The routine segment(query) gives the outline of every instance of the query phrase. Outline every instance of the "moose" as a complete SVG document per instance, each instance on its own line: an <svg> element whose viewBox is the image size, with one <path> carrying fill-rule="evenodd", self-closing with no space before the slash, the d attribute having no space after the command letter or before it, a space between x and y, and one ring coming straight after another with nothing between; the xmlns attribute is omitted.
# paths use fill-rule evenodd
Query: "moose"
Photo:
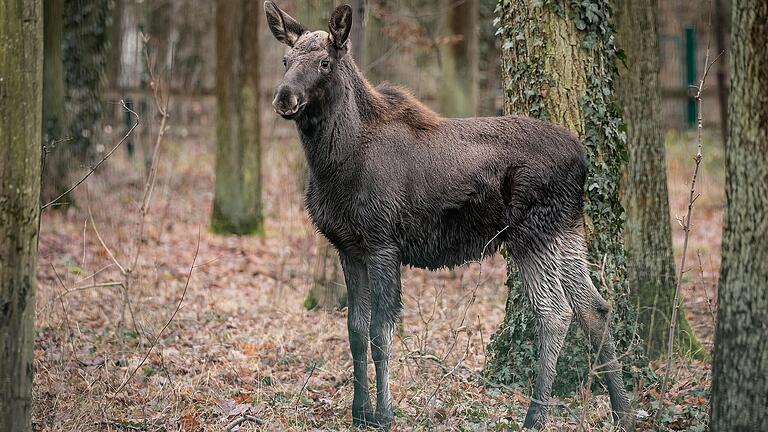
<svg viewBox="0 0 768 432"><path fill-rule="evenodd" d="M348 292L348 333L353 362L354 387L352 424L390 429L393 414L388 367L394 329L402 307L400 265L431 269L457 266L495 253L503 246L516 264L539 327L539 370L523 426L540 428L545 424L559 353L574 315L599 355L600 375L606 380L614 419L624 430L634 430L634 417L622 379L609 326L609 305L592 283L587 268L583 230L583 191L587 169L585 152L578 138L555 124L520 116L459 119L439 117L405 90L387 83L373 87L360 72L350 54L351 6L337 6L330 17L328 31L310 31L270 1L264 3L268 26L276 39L289 47L284 57L285 75L274 92L273 109L282 117L295 122L309 168L304 203L314 225L338 250ZM367 358L369 344L376 373L376 401L375 412L368 393Z"/></svg>

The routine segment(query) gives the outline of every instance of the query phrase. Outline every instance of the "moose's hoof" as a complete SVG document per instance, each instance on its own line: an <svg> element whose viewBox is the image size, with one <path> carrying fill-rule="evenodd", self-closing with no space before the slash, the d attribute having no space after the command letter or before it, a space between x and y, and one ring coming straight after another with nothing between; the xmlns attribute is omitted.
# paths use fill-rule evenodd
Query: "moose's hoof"
<svg viewBox="0 0 768 432"><path fill-rule="evenodd" d="M636 430L635 421L635 414L631 412L622 413L620 419L616 423L617 427L619 431L629 432L633 432Z"/></svg>
<svg viewBox="0 0 768 432"><path fill-rule="evenodd" d="M371 411L353 411L352 416L352 422L354 426L361 427L370 427L379 426L375 419L374 413Z"/></svg>
<svg viewBox="0 0 768 432"><path fill-rule="evenodd" d="M523 428L541 430L545 426L546 422L546 411L543 407L536 403L532 403L527 412L523 426Z"/></svg>
<svg viewBox="0 0 768 432"><path fill-rule="evenodd" d="M376 417L376 421L377 426L382 430L387 431L391 430L390 429L393 417L391 411L385 413L377 412Z"/></svg>

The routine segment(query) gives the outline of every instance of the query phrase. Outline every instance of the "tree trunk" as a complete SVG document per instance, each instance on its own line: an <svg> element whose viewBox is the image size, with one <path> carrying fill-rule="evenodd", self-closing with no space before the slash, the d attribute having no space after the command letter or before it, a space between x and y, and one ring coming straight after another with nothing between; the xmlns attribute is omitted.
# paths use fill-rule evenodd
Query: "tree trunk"
<svg viewBox="0 0 768 432"><path fill-rule="evenodd" d="M715 36L715 46L718 53L725 53L717 63L716 67L717 69L716 78L718 94L718 100L720 111L721 130L723 145L727 143L728 131L728 82L726 72L728 65L728 54L729 48L726 44L726 33L729 33L728 22L726 15L727 12L724 0L715 0L713 5L714 9L714 21L713 25Z"/></svg>
<svg viewBox="0 0 768 432"><path fill-rule="evenodd" d="M346 287L340 262L337 251L324 236L319 235L318 239L317 254L313 265L312 274L312 285L304 301L304 307L309 310L317 308L324 310L337 310L342 308L347 305L346 291Z"/></svg>
<svg viewBox="0 0 768 432"><path fill-rule="evenodd" d="M613 43L612 10L608 1L583 4L561 0L543 3L535 0L513 0L499 4L502 44L503 77L505 92L505 110L507 114L520 113L552 121L566 127L581 138L587 150L589 169L586 185L585 228L592 277L595 284L612 304L612 321L618 356L622 356L626 374L630 366L637 363L640 356L634 334L634 306L629 297L622 237L623 211L619 196L619 183L626 159L621 117L615 104L616 49ZM514 263L508 260L509 294L504 322L492 339L487 375L499 381L526 386L535 379L536 349L534 323L528 299L522 292ZM589 344L574 324L560 357L568 359L569 368L559 368L555 388L557 392L570 392L587 379L590 364L596 364L587 354Z"/></svg>
<svg viewBox="0 0 768 432"><path fill-rule="evenodd" d="M478 116L496 116L500 114L497 104L497 89L500 79L501 71L498 45L496 35L496 28L492 25L495 15L497 0L480 0L479 5L480 10L479 15L480 24L479 43L479 57L480 61L478 65L479 74L478 91Z"/></svg>
<svg viewBox="0 0 768 432"><path fill-rule="evenodd" d="M307 30L312 31L322 30L327 32L329 25L329 18L334 9L335 5L334 0L313 0L311 1L299 1L298 12L294 15L299 22L304 25ZM357 16L353 16L353 29L357 22Z"/></svg>
<svg viewBox="0 0 768 432"><path fill-rule="evenodd" d="M111 12L111 16L108 22L107 33L108 44L107 57L105 63L105 81L107 89L118 90L121 65L122 44L121 41L123 34L122 20L123 21L124 2L120 1L116 1ZM111 110L108 114L112 115Z"/></svg>
<svg viewBox="0 0 768 432"><path fill-rule="evenodd" d="M44 153L44 160L41 193L41 201L47 204L69 188L71 154L72 142L67 139L68 132L65 111L65 100L66 92L64 80L64 61L62 53L63 34L64 0L48 0L43 3L44 25L43 107L42 134L42 142ZM66 203L71 201L71 197L62 197L59 202ZM57 206L53 208L67 208L64 206Z"/></svg>
<svg viewBox="0 0 768 432"><path fill-rule="evenodd" d="M33 0L0 0L0 252L0 396L0 432L22 432L31 430L34 327L37 246L39 227L40 187L43 38L42 2Z"/></svg>
<svg viewBox="0 0 768 432"><path fill-rule="evenodd" d="M618 86L620 102L624 109L624 119L627 126L627 145L629 157L624 194L624 203L627 213L625 233L628 276L634 302L638 305L638 317L647 355L652 358L658 358L667 351L669 316L672 310L676 287L676 278L671 236L664 141L663 135L659 78L659 15L658 0L617 0L618 41L626 56L626 68L621 67L622 76ZM681 306L678 310L675 343L678 352L704 357L706 352L693 334Z"/></svg>
<svg viewBox="0 0 768 432"><path fill-rule="evenodd" d="M63 47L65 86L66 84L69 134L71 141L67 141L67 152L72 160L70 164L76 167L89 165L97 154L96 143L101 134L102 99L101 94L103 77L107 60L109 41L107 28L111 12L112 0L64 0L64 36Z"/></svg>
<svg viewBox="0 0 768 432"><path fill-rule="evenodd" d="M762 0L735 0L732 5L732 43L730 73L732 78L729 102L729 137L726 149L726 204L724 220L721 274L718 289L718 313L715 337L710 427L712 431L768 431L768 312L768 191L768 68L768 3Z"/></svg>
<svg viewBox="0 0 768 432"><path fill-rule="evenodd" d="M215 191L211 223L211 230L218 233L235 234L263 234L263 221L261 187L261 158L259 104L259 53L257 13L261 13L259 3L248 0L218 0L216 16L216 37L217 49L216 80L218 112L217 125L217 143L215 177Z"/></svg>
<svg viewBox="0 0 768 432"><path fill-rule="evenodd" d="M161 74L167 72L172 67L172 42L171 38L174 22L171 16L172 12L173 14L171 1L165 0L155 0L151 2L145 2L145 14L146 32L150 39L150 53L152 58L156 73Z"/></svg>
<svg viewBox="0 0 768 432"><path fill-rule="evenodd" d="M366 63L367 28L367 16L368 0L352 0L353 14L353 23L350 38L352 42L352 47L351 52L356 64L360 67Z"/></svg>
<svg viewBox="0 0 768 432"><path fill-rule="evenodd" d="M440 48L441 77L438 97L441 114L447 117L469 117L477 115L479 82L479 74L478 70L479 60L479 0L467 0L459 3L454 0L444 0L439 4L443 11L443 21L444 35L458 40L444 42Z"/></svg>

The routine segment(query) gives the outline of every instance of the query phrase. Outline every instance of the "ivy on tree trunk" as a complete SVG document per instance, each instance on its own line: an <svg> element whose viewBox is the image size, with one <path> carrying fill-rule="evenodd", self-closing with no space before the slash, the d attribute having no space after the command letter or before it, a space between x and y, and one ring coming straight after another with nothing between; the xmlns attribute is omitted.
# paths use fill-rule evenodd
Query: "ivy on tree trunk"
<svg viewBox="0 0 768 432"><path fill-rule="evenodd" d="M505 113L523 114L561 124L580 137L587 151L589 170L585 188L585 229L591 274L594 283L612 305L612 329L626 377L631 378L631 366L641 363L641 351L635 333L635 310L629 294L622 234L624 214L619 195L619 181L627 159L624 128L615 98L616 62L619 54L614 44L613 13L610 0L577 1L546 0L499 0L496 22L502 42L502 71L505 94ZM527 387L535 380L537 357L535 323L529 302L521 287L514 263L508 259L508 298L504 321L493 337L489 349L490 360L485 374L499 382ZM595 358L590 358L588 342L574 322L560 356L561 361L566 358L569 367L559 367L554 389L561 393L573 392L585 381Z"/></svg>

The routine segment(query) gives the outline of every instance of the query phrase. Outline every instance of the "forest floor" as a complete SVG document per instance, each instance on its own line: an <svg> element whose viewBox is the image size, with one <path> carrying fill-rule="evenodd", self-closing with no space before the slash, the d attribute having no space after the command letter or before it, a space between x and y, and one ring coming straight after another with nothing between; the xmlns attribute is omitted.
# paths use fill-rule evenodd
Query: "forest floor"
<svg viewBox="0 0 768 432"><path fill-rule="evenodd" d="M142 225L140 211L146 169L140 152L131 160L122 148L75 195L77 208L43 213L39 251L33 426L38 431L223 431L232 420L248 418L229 430L345 430L351 427L352 364L347 342L345 312L307 311L302 304L309 287L317 237L304 212L297 175L302 159L291 130L269 129L264 154L266 237L225 237L211 234L207 229L213 195L213 127L195 130L173 127L163 145L151 206ZM394 346L391 364L392 392L397 408L393 430L510 430L523 420L530 389L504 390L486 385L480 378L490 337L503 318L506 293L504 259L497 257L450 271L403 270L404 315ZM706 153L701 199L697 201L692 242L692 270L685 276L685 307L694 330L708 348L712 348L713 320L708 299L714 299L719 260L722 207L722 150L713 146L711 159ZM710 364L683 359L675 361L662 421L664 429L696 431L705 430ZM612 430L607 396L586 393L561 400L564 408L554 408L549 430ZM694 141L686 135L670 136L669 161L672 214L683 214L689 179ZM659 385L648 385L635 394L640 416L656 411ZM680 254L680 230L674 228L676 251ZM638 422L639 431L651 424L646 417ZM696 251L702 256L701 272Z"/></svg>

